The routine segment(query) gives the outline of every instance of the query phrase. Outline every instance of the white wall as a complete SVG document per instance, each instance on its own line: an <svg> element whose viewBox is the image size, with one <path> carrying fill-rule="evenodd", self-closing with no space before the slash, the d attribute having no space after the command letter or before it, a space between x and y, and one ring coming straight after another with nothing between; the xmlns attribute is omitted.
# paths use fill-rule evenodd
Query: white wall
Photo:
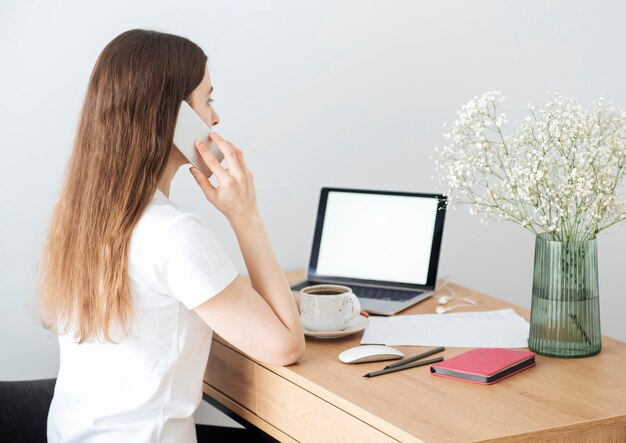
<svg viewBox="0 0 626 443"><path fill-rule="evenodd" d="M429 177L435 172L431 156L435 145L442 144L441 125L454 119L459 107L473 96L492 89L502 90L508 98L504 109L512 118L523 116L527 102L543 102L547 90L578 97L586 106L603 91L607 98L626 108L624 43L626 7L619 1L388 1L234 1L178 2L150 1L5 1L0 2L0 120L2 140L0 170L0 352L0 380L56 376L58 361L56 340L36 324L31 314L34 266L71 148L77 119L92 65L107 42L126 29L140 27L185 35L202 46L209 57L216 107L222 119L220 132L243 149L255 175L260 207L281 264L287 269L303 268L307 262L319 189L326 185L412 191L440 191ZM482 225L463 208L447 215L440 275L451 274L454 281L524 306L530 307L534 238L516 225ZM601 304L603 333L626 341L624 263L626 227L622 224L599 238ZM171 197L182 208L202 214L218 234L240 271L246 272L235 239L223 217L207 203L184 167L174 181Z"/></svg>

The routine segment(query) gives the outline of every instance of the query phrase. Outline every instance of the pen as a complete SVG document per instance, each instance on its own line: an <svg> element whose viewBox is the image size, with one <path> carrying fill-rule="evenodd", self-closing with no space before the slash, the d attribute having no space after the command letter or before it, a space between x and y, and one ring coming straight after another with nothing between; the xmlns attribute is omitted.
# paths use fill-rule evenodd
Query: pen
<svg viewBox="0 0 626 443"><path fill-rule="evenodd" d="M433 359L429 360L412 363L405 365L387 369L377 371L368 373L363 376L364 377L370 378L389 373L400 371L407 369L421 366L439 362L443 361L443 357L438 357Z"/></svg>
<svg viewBox="0 0 626 443"><path fill-rule="evenodd" d="M392 364L386 366L384 369L388 369L404 365L415 361L431 355L445 350L445 347L438 347L431 350L425 352L421 354L398 361Z"/></svg>

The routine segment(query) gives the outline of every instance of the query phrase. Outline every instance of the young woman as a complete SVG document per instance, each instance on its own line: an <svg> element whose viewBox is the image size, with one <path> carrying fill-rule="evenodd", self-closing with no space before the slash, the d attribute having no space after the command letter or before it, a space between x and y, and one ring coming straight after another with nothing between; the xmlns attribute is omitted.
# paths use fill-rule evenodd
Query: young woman
<svg viewBox="0 0 626 443"><path fill-rule="evenodd" d="M213 331L250 356L271 365L287 365L297 362L304 353L304 339L297 309L285 277L271 249L257 206L253 179L241 150L212 131L212 138L223 153L228 167L224 168L203 144L196 147L220 184L215 187L196 167L190 170L207 200L227 218L235 233L248 271L250 283L239 275L210 229L198 215L181 211L169 198L170 184L179 167L188 162L173 144L174 128L181 100L186 100L208 125L215 126L220 121L210 98L213 90L205 53L191 41L175 35L138 29L124 32L109 43L100 54L91 75L71 155L42 256L40 304L43 323L60 337L60 367L48 421L48 441L82 441L183 442L196 440L193 413L202 398L202 382Z"/></svg>

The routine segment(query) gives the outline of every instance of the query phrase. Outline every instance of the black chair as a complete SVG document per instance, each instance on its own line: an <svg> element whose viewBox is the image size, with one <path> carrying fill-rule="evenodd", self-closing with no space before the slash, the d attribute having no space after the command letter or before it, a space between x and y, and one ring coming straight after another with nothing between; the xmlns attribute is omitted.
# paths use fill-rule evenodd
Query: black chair
<svg viewBox="0 0 626 443"><path fill-rule="evenodd" d="M0 382L0 443L46 443L47 419L49 409L53 396L56 379L45 379L41 380ZM196 425L196 430L198 442L272 442L276 440L250 424L244 421L244 429L203 425ZM206 400L216 406L218 405L205 396Z"/></svg>
<svg viewBox="0 0 626 443"><path fill-rule="evenodd" d="M54 390L56 379L45 379L41 380L0 382L0 441L7 443L17 442L32 443L46 442L47 417Z"/></svg>

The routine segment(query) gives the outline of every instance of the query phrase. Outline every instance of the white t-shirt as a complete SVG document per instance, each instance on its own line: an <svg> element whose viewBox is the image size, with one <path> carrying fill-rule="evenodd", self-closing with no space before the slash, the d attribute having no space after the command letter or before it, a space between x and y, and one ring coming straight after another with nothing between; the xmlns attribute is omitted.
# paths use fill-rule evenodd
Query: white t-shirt
<svg viewBox="0 0 626 443"><path fill-rule="evenodd" d="M53 399L48 418L48 441L53 442L195 442L195 427L192 415L201 401L203 375L209 353L212 331L192 309L221 291L235 279L238 273L212 232L198 215L183 212L158 189L132 232L129 255L129 274L134 311L132 333L117 344L96 341L79 345L70 334L59 336L60 350L60 367Z"/></svg>

